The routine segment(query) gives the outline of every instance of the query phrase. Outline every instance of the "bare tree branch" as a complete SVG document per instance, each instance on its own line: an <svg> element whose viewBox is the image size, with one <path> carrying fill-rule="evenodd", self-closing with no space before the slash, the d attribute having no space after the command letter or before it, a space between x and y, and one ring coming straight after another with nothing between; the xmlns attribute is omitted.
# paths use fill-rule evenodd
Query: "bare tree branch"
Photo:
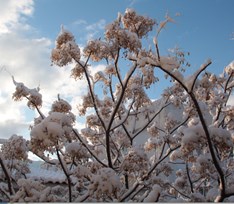
<svg viewBox="0 0 234 204"><path fill-rule="evenodd" d="M1 155L1 152L0 154L0 164L5 175L7 180L8 186L8 188L10 195L13 195L14 191L13 186L12 188L11 176L10 176L6 166L5 167L4 161Z"/></svg>
<svg viewBox="0 0 234 204"><path fill-rule="evenodd" d="M63 163L61 156L60 158L59 150L56 148L56 150L57 156L63 171L66 177L68 182L69 196L69 202L72 202L72 188L71 190L72 185L70 175L67 171L64 165L64 161Z"/></svg>

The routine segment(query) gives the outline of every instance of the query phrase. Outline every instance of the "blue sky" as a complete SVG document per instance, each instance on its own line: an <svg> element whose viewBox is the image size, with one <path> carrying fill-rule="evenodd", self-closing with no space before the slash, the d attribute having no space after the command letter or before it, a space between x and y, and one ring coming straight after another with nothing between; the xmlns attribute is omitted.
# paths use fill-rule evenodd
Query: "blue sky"
<svg viewBox="0 0 234 204"><path fill-rule="evenodd" d="M177 24L169 25L160 37L160 46L162 50L166 52L168 48L177 45L186 50L192 52L191 60L198 66L208 57L212 59L217 67L223 67L225 63L233 59L234 48L233 41L230 41L231 35L234 31L234 14L233 10L234 4L233 0L144 0L102 0L98 1L88 0L71 0L67 1L63 0L37 0L35 3L35 11L33 17L29 19L30 24L37 28L40 34L54 40L62 23L77 36L77 42L84 43L78 38L85 36L84 26L81 22L82 20L89 25L95 24L101 20L105 20L108 24L116 18L118 12L124 13L125 9L128 7L134 8L139 14L149 16L159 21L163 19L167 11L173 17L178 12L182 15L176 19Z"/></svg>
<svg viewBox="0 0 234 204"><path fill-rule="evenodd" d="M2 66L0 73L0 105L1 109L0 114L0 138L8 138L14 133L21 134L28 138L29 136L28 126L33 121L34 111L28 110L25 101L17 102L13 102L11 98L14 88L11 80L10 75L14 75L16 81L20 81L32 88L40 86L44 101L43 111L48 111L51 104L56 98L58 91L64 98L74 98L71 102L74 108L79 101L81 96L85 91L85 86L77 83L69 78L69 72L65 69L59 69L50 66L50 52L54 45L55 40L62 24L76 36L76 41L83 47L88 39L93 38L99 38L103 33L105 25L116 19L118 12L123 13L128 8L134 8L139 14L149 16L159 22L163 20L166 12L173 18L177 12L181 14L179 17L175 17L176 23L167 25L166 29L160 34L159 41L159 47L162 54L167 54L167 49L177 46L186 51L190 52L188 59L192 66L189 73L195 71L206 59L211 58L213 63L209 68L210 72L221 73L224 67L234 60L234 42L231 38L234 31L234 0L95 0L4 0L0 0L0 64ZM168 83L165 82L160 84L156 84L151 93L156 92ZM94 70L102 69L102 66L95 65ZM149 36L149 42L151 42L151 38L156 32L152 32Z"/></svg>

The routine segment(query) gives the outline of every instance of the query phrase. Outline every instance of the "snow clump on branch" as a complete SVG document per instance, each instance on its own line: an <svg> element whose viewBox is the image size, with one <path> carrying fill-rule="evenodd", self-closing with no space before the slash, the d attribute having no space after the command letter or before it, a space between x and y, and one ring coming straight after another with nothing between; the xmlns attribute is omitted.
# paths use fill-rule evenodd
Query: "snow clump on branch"
<svg viewBox="0 0 234 204"><path fill-rule="evenodd" d="M67 64L72 62L73 59L77 61L81 60L80 59L80 50L77 44L76 44L74 36L70 32L66 30L62 27L59 35L56 40L56 48L55 48L52 50L51 59L53 63L61 67L67 65Z"/></svg>
<svg viewBox="0 0 234 204"><path fill-rule="evenodd" d="M27 102L28 107L32 108L39 107L42 105L42 96L39 92L39 87L34 89L30 89L26 87L23 83L19 82L16 82L14 79L14 77L12 77L14 85L16 86L16 90L13 94L12 98L16 101L22 100L24 97L28 99L28 104Z"/></svg>

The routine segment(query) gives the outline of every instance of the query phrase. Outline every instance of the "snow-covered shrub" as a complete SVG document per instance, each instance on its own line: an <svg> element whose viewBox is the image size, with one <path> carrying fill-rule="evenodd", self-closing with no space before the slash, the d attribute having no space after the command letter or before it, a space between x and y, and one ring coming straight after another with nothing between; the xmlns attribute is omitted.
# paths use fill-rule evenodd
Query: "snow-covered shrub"
<svg viewBox="0 0 234 204"><path fill-rule="evenodd" d="M47 187L39 182L31 179L19 179L17 183L19 187L19 189L15 195L11 197L11 202L65 202L65 199L55 194L55 188Z"/></svg>
<svg viewBox="0 0 234 204"><path fill-rule="evenodd" d="M0 160L2 181L8 185L0 185L0 193L11 202L57 202L61 201L116 202L189 202L232 201L234 193L234 165L233 152L234 130L234 104L227 105L234 86L234 69L233 62L226 66L221 74L217 75L206 70L212 61L208 60L189 76L184 73L185 69L191 66L186 57L187 53L177 49L170 49L170 54L164 57L161 53L158 44L158 36L167 23L175 21L167 14L165 20L157 24L155 20L138 14L132 9L127 9L124 14L119 14L115 21L107 25L105 29L104 38L89 40L81 53L73 34L63 28L57 37L55 47L51 53L51 62L60 68L72 63L71 76L79 83L87 82L87 91L77 106L80 116L85 117L85 126L82 130L75 129L76 116L71 112L72 108L69 102L58 96L47 115L41 112L42 97L38 89L29 89L22 83L17 82L13 79L16 89L12 99L17 101L26 98L30 108L35 108L39 114L31 127L29 149L50 165L54 165L62 171L65 179L65 183L52 187L42 179L43 184L39 181L27 179L21 179L11 174L9 164L16 165L13 161L17 160L19 164L27 159L26 149L27 145L26 141L19 137L12 137L1 149ZM164 89L160 100L153 100L149 94L154 84L167 79L171 81L172 85ZM93 65L106 62L104 69L95 73L91 71ZM156 35L151 39L150 31L156 29ZM159 78L159 71L164 73L165 78ZM145 46L152 39L152 46Z"/></svg>
<svg viewBox="0 0 234 204"><path fill-rule="evenodd" d="M110 168L102 168L98 170L96 174L93 174L91 179L91 183L89 186L89 195L92 197L97 199L101 201L106 201L104 200L109 198L107 197L114 199L118 199L118 198L120 195L121 184L120 179L116 174L114 170Z"/></svg>
<svg viewBox="0 0 234 204"><path fill-rule="evenodd" d="M56 40L56 48L53 49L52 52L51 58L52 62L58 65L59 66L64 66L68 63L72 62L73 58L74 58L77 60L81 59L80 58L80 50L78 46L75 42L74 36L70 32L66 30L62 27L59 35Z"/></svg>
<svg viewBox="0 0 234 204"><path fill-rule="evenodd" d="M86 160L88 161L89 156L90 157L89 153L88 153L86 148L81 144L78 142L73 142L68 144L67 144L65 148L65 151L66 155L67 155L73 159L71 160L76 160L80 162L83 160L83 161Z"/></svg>
<svg viewBox="0 0 234 204"><path fill-rule="evenodd" d="M39 88L31 89L27 88L24 84L20 82L20 83L15 81L13 77L13 81L16 87L16 91L13 94L12 98L17 101L23 99L21 98L26 97L28 100L28 104L27 102L28 107L32 108L39 107L42 105L42 96L39 92L40 89Z"/></svg>
<svg viewBox="0 0 234 204"><path fill-rule="evenodd" d="M26 174L30 172L30 170L28 164L30 162L28 158L28 146L27 141L22 137L24 136L20 136L13 134L1 147L1 156L3 160L4 158L4 162L9 171L10 176L16 180L22 177L25 177Z"/></svg>
<svg viewBox="0 0 234 204"><path fill-rule="evenodd" d="M59 112L51 112L50 115L45 118L38 124L36 124L33 128L32 126L31 135L30 147L32 151L39 154L45 152L43 151L54 152L56 148L57 147L62 144L68 139L70 139L70 135L72 131L72 128L74 120L74 116L70 114L67 114Z"/></svg>
<svg viewBox="0 0 234 204"><path fill-rule="evenodd" d="M134 147L129 150L127 155L125 156L123 161L121 165L121 169L125 172L127 172L130 174L134 174L136 177L144 175L148 170L149 162L147 156L147 154L145 153L143 148Z"/></svg>

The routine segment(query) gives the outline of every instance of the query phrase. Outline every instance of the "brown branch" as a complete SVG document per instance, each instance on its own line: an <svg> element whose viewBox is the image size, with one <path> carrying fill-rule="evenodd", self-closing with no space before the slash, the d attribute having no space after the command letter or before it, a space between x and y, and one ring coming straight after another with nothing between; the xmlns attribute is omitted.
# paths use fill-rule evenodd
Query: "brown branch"
<svg viewBox="0 0 234 204"><path fill-rule="evenodd" d="M80 199L75 202L78 202L80 203L83 202L88 199L90 195L89 196L89 192L80 197Z"/></svg>
<svg viewBox="0 0 234 204"><path fill-rule="evenodd" d="M86 80L87 81L89 90L92 100L95 111L104 129L106 129L105 123L104 123L103 119L102 119L97 106L96 101L93 90L91 82L89 77L90 77L86 69L86 67L91 55L91 52L90 52L88 57L84 65L77 60L73 58L77 64L78 63L83 69L85 74Z"/></svg>
<svg viewBox="0 0 234 204"><path fill-rule="evenodd" d="M180 127L186 123L189 119L190 118L189 115L186 119L177 126L172 130L171 129L170 134L174 134L172 133L174 132Z"/></svg>
<svg viewBox="0 0 234 204"><path fill-rule="evenodd" d="M201 122L201 124L205 133L208 144L209 150L215 167L219 175L220 183L220 187L221 195L220 199L224 198L226 186L225 183L225 179L223 171L221 167L215 154L215 153L212 142L210 134L201 110L199 106L198 101L192 91L189 95L190 95L191 99L192 99L198 114L199 118Z"/></svg>
<svg viewBox="0 0 234 204"><path fill-rule="evenodd" d="M210 60L208 63L202 66L195 76L191 90L188 89L184 83L171 73L162 67L160 65L159 68L161 69L165 72L170 76L176 80L184 89L189 95L193 102L197 111L199 119L200 119L201 123L202 126L205 133L206 138L208 143L209 150L215 167L218 173L220 181L220 188L221 194L217 201L222 201L225 197L225 189L226 191L225 179L223 171L221 167L215 154L211 138L210 134L208 130L208 126L207 126L198 102L193 92L192 91L196 80L199 74L208 67L211 63Z"/></svg>
<svg viewBox="0 0 234 204"><path fill-rule="evenodd" d="M96 102L92 87L88 72L87 73L86 66L88 61L91 55L91 53L90 53L86 61L85 65L83 65L77 60L76 60L73 58L81 67L83 67L84 72L87 80L90 93L93 103L95 111L106 133L106 151L108 163L108 166L111 168L113 168L111 157L110 147L109 142L110 144L110 137L109 133L111 125L113 121L110 121L110 122L107 128L106 127L105 123L102 118L99 112ZM115 119L114 118L113 113L111 120Z"/></svg>
<svg viewBox="0 0 234 204"><path fill-rule="evenodd" d="M180 191L175 187L169 183L167 184L171 187L177 192L184 197L190 199L190 197Z"/></svg>
<svg viewBox="0 0 234 204"><path fill-rule="evenodd" d="M68 182L69 196L69 202L72 202L72 194L71 185L72 185L70 176L66 170L66 169L62 160L59 153L59 151L56 147L56 150L57 156L63 171L66 177Z"/></svg>
<svg viewBox="0 0 234 204"><path fill-rule="evenodd" d="M227 90L227 88L228 84L232 77L232 75L233 71L227 80L224 87L224 93L227 93L228 88ZM218 112L214 121L218 121L220 114L221 114L222 106L220 106L219 105ZM228 96L224 104L225 107L226 105L228 100L231 94L231 91L229 91Z"/></svg>
<svg viewBox="0 0 234 204"><path fill-rule="evenodd" d="M129 187L128 174L126 172L124 175L125 185L126 189L129 189Z"/></svg>
<svg viewBox="0 0 234 204"><path fill-rule="evenodd" d="M13 195L14 190L13 189L11 181L11 178L7 169L7 167L6 167L2 158L0 154L0 164L6 177L8 185L8 188L10 195Z"/></svg>
<svg viewBox="0 0 234 204"><path fill-rule="evenodd" d="M142 191L145 187L145 185L144 185L140 187L134 194L130 196L130 199L133 199L138 193L142 192ZM143 202L141 199L140 202ZM144 201L144 198L143 199ZM139 200L138 199L138 201L139 201Z"/></svg>
<svg viewBox="0 0 234 204"><path fill-rule="evenodd" d="M126 77L125 83L122 90L115 107L111 115L109 120L109 124L107 125L106 132L106 151L108 162L108 166L111 168L113 168L111 157L110 148L109 142L110 144L110 130L112 125L114 121L114 119L119 108L125 93L125 90L128 84L128 82L135 70L137 66L137 65L135 62L134 64L130 70L130 71L127 78Z"/></svg>
<svg viewBox="0 0 234 204"><path fill-rule="evenodd" d="M82 144L88 151L92 156L93 157L94 157L96 161L100 163L102 166L107 167L107 165L103 163L103 162L99 160L97 156L95 156L95 154L90 150L86 144L80 137L78 133L75 129L72 129L73 133L75 134L78 139Z"/></svg>
<svg viewBox="0 0 234 204"><path fill-rule="evenodd" d="M168 103L162 107L161 108L156 114L155 112L155 115L141 128L142 129L138 131L132 138L133 139L136 137L147 128L152 121L161 113L161 111L169 105L171 104L169 103Z"/></svg>
<svg viewBox="0 0 234 204"><path fill-rule="evenodd" d="M194 193L192 180L191 179L189 172L188 164L186 161L186 171L189 182L190 186L191 192Z"/></svg>
<svg viewBox="0 0 234 204"><path fill-rule="evenodd" d="M161 152L159 158L160 160L162 158L163 154L166 144L166 141L165 143L164 141L163 146L161 150Z"/></svg>
<svg viewBox="0 0 234 204"><path fill-rule="evenodd" d="M110 79L109 88L111 96L113 102L115 102L114 94L113 93L112 82L112 78L110 74L109 75L109 81Z"/></svg>
<svg viewBox="0 0 234 204"><path fill-rule="evenodd" d="M125 125L123 123L122 126L126 134L130 141L131 146L132 144L132 138Z"/></svg>
<svg viewBox="0 0 234 204"><path fill-rule="evenodd" d="M190 91L189 89L189 92L192 92L196 81L198 77L201 73L202 72L211 64L211 63L210 59L206 64L202 65L198 71L196 73L195 77L193 79L193 83Z"/></svg>
<svg viewBox="0 0 234 204"><path fill-rule="evenodd" d="M59 163L57 162L48 160L44 155L40 155L36 152L34 152L30 150L28 151L30 151L34 154L45 162L52 165L56 165Z"/></svg>
<svg viewBox="0 0 234 204"><path fill-rule="evenodd" d="M158 59L159 63L160 61L160 54L158 45L158 41L155 45Z"/></svg>
<svg viewBox="0 0 234 204"><path fill-rule="evenodd" d="M225 94L228 88L228 84L232 77L233 77L234 71L232 71L229 77L228 78L228 79L225 84L224 90Z"/></svg>
<svg viewBox="0 0 234 204"><path fill-rule="evenodd" d="M121 85L122 89L124 89L124 86L122 81L121 76L119 72L118 66L118 62L120 50L120 48L118 48L117 55L115 59L115 62L114 62L117 75L117 77Z"/></svg>
<svg viewBox="0 0 234 204"><path fill-rule="evenodd" d="M6 192L1 188L0 187L0 192L2 192L10 201L10 197L8 193Z"/></svg>
<svg viewBox="0 0 234 204"><path fill-rule="evenodd" d="M160 197L160 193L158 193L158 195L155 201L153 202L158 202Z"/></svg>
<svg viewBox="0 0 234 204"><path fill-rule="evenodd" d="M32 103L41 117L43 120L45 117L36 104L32 101L26 96L24 96L26 99Z"/></svg>
<svg viewBox="0 0 234 204"><path fill-rule="evenodd" d="M125 122L126 122L130 115L130 113L132 106L135 101L136 100L133 100L130 106L130 108L129 108L127 113L124 119L123 118L121 122L110 129L110 132L114 130L120 126L123 126ZM121 120L121 116L119 115L120 120Z"/></svg>
<svg viewBox="0 0 234 204"><path fill-rule="evenodd" d="M135 184L135 185L125 193L122 197L123 198L120 198L119 202L124 202L126 198L127 198L137 189L140 184L138 182L136 183Z"/></svg>
<svg viewBox="0 0 234 204"><path fill-rule="evenodd" d="M163 157L156 162L150 170L143 178L144 179L148 178L151 174L161 162L167 158L170 154L181 146L182 145L178 145L178 146L174 148L169 150Z"/></svg>

